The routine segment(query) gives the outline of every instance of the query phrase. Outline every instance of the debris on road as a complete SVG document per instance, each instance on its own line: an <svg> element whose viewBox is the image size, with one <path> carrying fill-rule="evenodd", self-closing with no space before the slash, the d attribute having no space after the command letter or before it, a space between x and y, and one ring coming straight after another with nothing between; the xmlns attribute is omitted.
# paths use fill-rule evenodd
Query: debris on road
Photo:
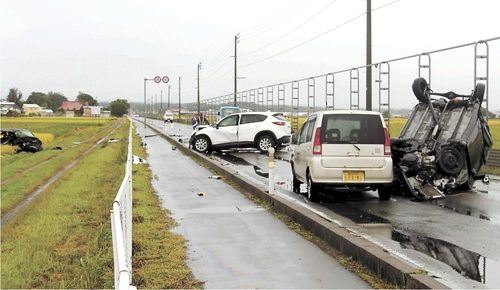
<svg viewBox="0 0 500 290"><path fill-rule="evenodd" d="M207 194L204 192L198 192L197 195L200 196L204 196Z"/></svg>
<svg viewBox="0 0 500 290"><path fill-rule="evenodd" d="M144 159L135 155L133 155L133 161L132 159L133 164L147 164L147 161Z"/></svg>
<svg viewBox="0 0 500 290"><path fill-rule="evenodd" d="M112 138L108 140L108 143L115 143L119 142L119 139L113 138Z"/></svg>
<svg viewBox="0 0 500 290"><path fill-rule="evenodd" d="M214 176L210 176L207 178L212 179L221 179L221 176L215 175Z"/></svg>

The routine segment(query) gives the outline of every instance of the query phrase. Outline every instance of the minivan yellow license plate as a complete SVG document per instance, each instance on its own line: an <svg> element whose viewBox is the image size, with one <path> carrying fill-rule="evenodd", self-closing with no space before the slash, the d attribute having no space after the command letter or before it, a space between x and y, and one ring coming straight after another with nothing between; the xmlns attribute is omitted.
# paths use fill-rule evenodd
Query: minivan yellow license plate
<svg viewBox="0 0 500 290"><path fill-rule="evenodd" d="M343 181L358 182L362 182L365 180L364 171L343 171Z"/></svg>

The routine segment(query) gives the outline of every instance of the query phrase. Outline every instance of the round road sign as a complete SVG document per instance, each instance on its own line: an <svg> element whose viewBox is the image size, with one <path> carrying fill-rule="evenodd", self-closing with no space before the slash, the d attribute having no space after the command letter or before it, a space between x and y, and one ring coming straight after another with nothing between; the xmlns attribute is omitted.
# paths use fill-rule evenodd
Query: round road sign
<svg viewBox="0 0 500 290"><path fill-rule="evenodd" d="M161 77L160 76L156 76L154 79L154 80L156 83L160 83L161 81Z"/></svg>
<svg viewBox="0 0 500 290"><path fill-rule="evenodd" d="M162 80L164 83L168 83L169 82L169 78L167 76L163 76Z"/></svg>

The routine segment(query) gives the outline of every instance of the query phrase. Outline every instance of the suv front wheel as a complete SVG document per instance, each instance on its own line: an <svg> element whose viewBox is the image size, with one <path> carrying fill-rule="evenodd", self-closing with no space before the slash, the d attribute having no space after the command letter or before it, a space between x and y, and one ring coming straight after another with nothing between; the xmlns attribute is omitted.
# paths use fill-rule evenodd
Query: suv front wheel
<svg viewBox="0 0 500 290"><path fill-rule="evenodd" d="M209 138L205 136L196 136L193 141L193 147L195 151L202 153L209 152L211 146Z"/></svg>
<svg viewBox="0 0 500 290"><path fill-rule="evenodd" d="M265 134L267 135L262 135L257 138L257 149L261 151L263 153L267 153L269 149L270 148L275 146L275 142L272 136Z"/></svg>

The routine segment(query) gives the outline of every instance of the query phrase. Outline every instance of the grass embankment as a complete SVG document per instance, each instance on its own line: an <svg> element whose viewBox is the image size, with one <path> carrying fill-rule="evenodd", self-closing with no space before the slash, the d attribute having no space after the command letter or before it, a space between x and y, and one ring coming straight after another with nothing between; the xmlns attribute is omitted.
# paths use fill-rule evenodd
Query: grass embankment
<svg viewBox="0 0 500 290"><path fill-rule="evenodd" d="M13 220L2 228L1 246L2 260L0 288L113 288L113 261L110 213L112 202L123 177L127 143L128 126L123 126L110 137L123 140L117 143L103 143L90 153L77 165L53 184ZM133 240L134 250L134 284L142 288L199 288L202 284L194 279L186 263L185 243L181 236L167 232L175 223L160 206L159 201L150 184L152 175L146 165L134 165L134 230ZM134 153L144 156L138 137L134 134ZM19 154L22 158L17 162L33 162L30 155Z"/></svg>
<svg viewBox="0 0 500 290"><path fill-rule="evenodd" d="M30 129L37 135L42 137L43 145L45 149L36 153L21 152L16 154L3 150L5 146L2 146L1 163L2 161L1 174L2 181L1 188L1 209L2 215L11 209L28 195L45 182L65 166L70 163L112 130L115 123L110 118L99 122L82 119L73 120L69 118L37 118L33 120L26 118L2 118L2 128L13 127ZM63 150L54 150L55 146Z"/></svg>
<svg viewBox="0 0 500 290"><path fill-rule="evenodd" d="M113 258L109 212L116 191L120 184L124 174L124 164L126 157L126 142L122 141L117 143L102 143L94 151L83 158L80 163L53 184L26 208L13 220L2 228L2 255L1 288L111 288L113 284ZM111 136L126 141L127 125L123 126Z"/></svg>

